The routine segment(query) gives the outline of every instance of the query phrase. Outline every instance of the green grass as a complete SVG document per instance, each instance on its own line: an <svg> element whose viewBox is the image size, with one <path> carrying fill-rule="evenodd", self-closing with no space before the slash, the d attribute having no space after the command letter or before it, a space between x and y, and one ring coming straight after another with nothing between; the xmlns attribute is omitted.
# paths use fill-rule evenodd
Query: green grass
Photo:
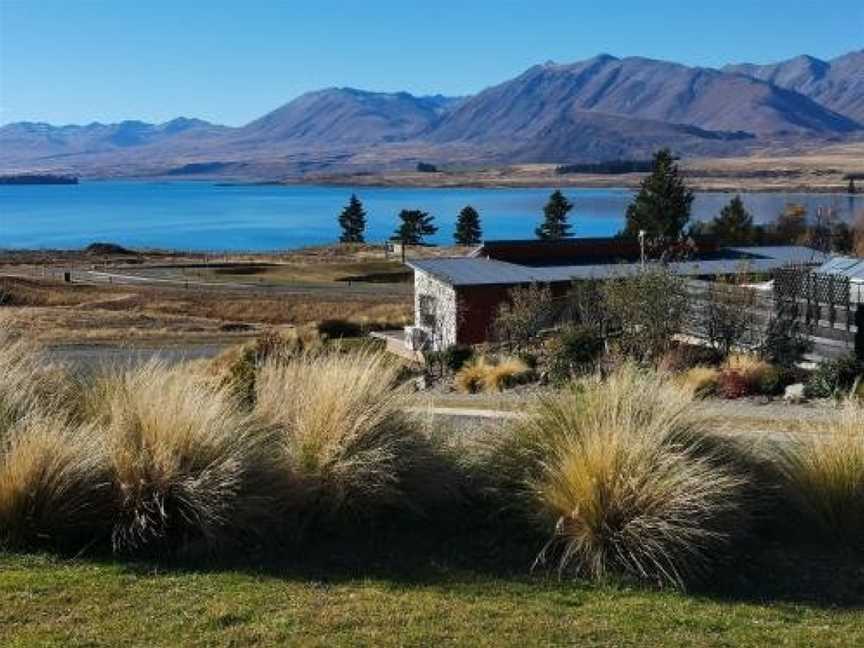
<svg viewBox="0 0 864 648"><path fill-rule="evenodd" d="M0 555L0 643L4 646L58 645L67 646L199 646L290 645L319 646L360 645L391 646L468 645L472 646L541 645L620 646L855 646L864 643L864 614L853 609L789 602L747 602L647 590L579 585L550 579L496 576L443 567L431 568L409 578L384 575L363 578L330 569L328 577L292 570L235 569L186 571L150 565L67 561L41 556Z"/></svg>

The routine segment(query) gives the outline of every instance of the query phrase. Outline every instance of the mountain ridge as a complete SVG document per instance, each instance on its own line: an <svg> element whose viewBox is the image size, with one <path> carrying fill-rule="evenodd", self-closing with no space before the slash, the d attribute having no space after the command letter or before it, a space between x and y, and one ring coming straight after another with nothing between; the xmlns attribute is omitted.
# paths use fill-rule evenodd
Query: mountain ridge
<svg viewBox="0 0 864 648"><path fill-rule="evenodd" d="M0 127L0 171L62 171L94 176L182 174L184 169L218 169L270 176L297 175L319 170L408 168L420 161L461 164L598 161L603 159L641 157L663 145L683 155L728 156L767 146L789 146L844 141L864 135L864 50L825 61L805 55L767 66L744 63L716 69L640 57L616 57L608 53L572 63L549 62L532 66L513 78L466 97L416 96L406 92L372 92L350 87L331 87L305 93L240 127L230 127L182 116L156 125L129 119L118 123L56 126L37 122L17 122Z"/></svg>

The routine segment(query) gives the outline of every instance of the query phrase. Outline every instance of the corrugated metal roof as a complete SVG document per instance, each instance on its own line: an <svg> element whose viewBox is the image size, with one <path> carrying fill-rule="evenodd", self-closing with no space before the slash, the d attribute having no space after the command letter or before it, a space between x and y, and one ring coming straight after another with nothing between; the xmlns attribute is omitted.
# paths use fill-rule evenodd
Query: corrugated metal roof
<svg viewBox="0 0 864 648"><path fill-rule="evenodd" d="M605 279L637 272L641 265L637 263L593 264L583 265L563 265L536 267L477 257L458 257L416 260L407 261L410 268L425 272L448 284L456 286L563 282L575 279ZM822 262L826 255L802 246L728 247L731 253L729 259L713 259L670 263L669 267L676 272L686 275L702 275L731 274L742 271L767 272L791 264Z"/></svg>

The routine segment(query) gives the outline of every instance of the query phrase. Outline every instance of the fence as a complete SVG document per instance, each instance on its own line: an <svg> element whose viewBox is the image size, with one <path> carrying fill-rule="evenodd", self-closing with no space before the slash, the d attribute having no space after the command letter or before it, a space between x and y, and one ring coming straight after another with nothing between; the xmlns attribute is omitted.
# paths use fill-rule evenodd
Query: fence
<svg viewBox="0 0 864 648"><path fill-rule="evenodd" d="M726 291L735 298L734 302L744 320L749 318L750 329L754 332L751 340L754 344L759 330L763 331L771 318L782 312L803 322L809 332L813 345L811 355L817 358L833 358L853 352L864 357L864 306L852 298L852 289L847 278L810 272L805 269L789 268L775 273L773 289L766 290L694 280L688 281L688 288L693 299L694 311L688 333L701 337L707 336L704 326L699 326L707 319L706 310L715 297L710 291Z"/></svg>

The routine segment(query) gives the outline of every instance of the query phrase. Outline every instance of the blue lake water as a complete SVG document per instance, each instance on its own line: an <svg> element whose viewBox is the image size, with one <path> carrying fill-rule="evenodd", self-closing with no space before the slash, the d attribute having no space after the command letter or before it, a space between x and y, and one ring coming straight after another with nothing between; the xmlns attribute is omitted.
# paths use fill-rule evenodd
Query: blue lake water
<svg viewBox="0 0 864 648"><path fill-rule="evenodd" d="M103 181L74 185L16 186L0 185L0 248L78 248L95 241L115 242L125 246L206 251L239 250L266 251L333 242L338 239L337 215L353 191L362 199L367 211L367 241L383 241L392 234L400 209L421 209L432 213L440 230L431 242L450 243L459 209L470 203L480 212L485 238L531 238L551 189L453 189L286 186L222 186L201 182L175 182L167 183ZM624 189L566 189L565 193L575 206L570 216L576 236L605 236L620 231L633 191ZM813 214L818 207L832 207L847 221L864 208L864 196L805 194L749 193L742 197L758 223L773 220L787 202L803 203ZM712 219L732 196L720 193L699 193L692 212L695 219Z"/></svg>

